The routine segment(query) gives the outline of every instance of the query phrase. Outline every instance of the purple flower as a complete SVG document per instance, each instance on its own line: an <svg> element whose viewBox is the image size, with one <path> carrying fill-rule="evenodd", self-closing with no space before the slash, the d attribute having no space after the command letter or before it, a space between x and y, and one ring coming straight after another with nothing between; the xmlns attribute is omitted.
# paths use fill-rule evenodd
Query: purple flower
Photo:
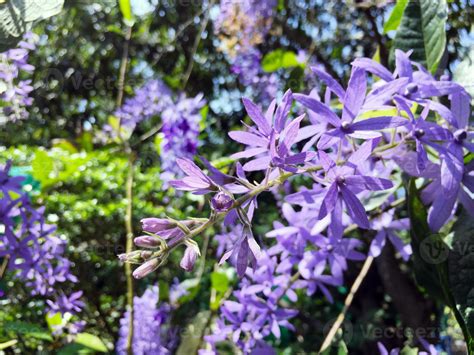
<svg viewBox="0 0 474 355"><path fill-rule="evenodd" d="M114 113L120 120L122 125L133 129L137 124L154 116L161 114L166 107L172 103L172 91L160 80L150 80L141 87L136 90L134 96L125 100L125 103Z"/></svg>
<svg viewBox="0 0 474 355"><path fill-rule="evenodd" d="M406 262L412 253L412 249L410 244L404 244L402 240L396 235L395 231L408 230L410 226L409 219L405 218L393 221L393 212L386 212L373 221L372 222L372 229L378 230L378 232L371 244L369 254L374 257L378 257L386 243L387 237Z"/></svg>
<svg viewBox="0 0 474 355"><path fill-rule="evenodd" d="M415 119L410 106L410 101L407 100L400 96L394 96L398 109L404 112L409 116L410 120L406 126L407 134L404 140L410 140L415 142L418 160L417 164L420 171L424 170L428 161L428 159L424 144L426 144L436 149L441 150L440 146L433 143L432 141L438 141L449 140L451 137L451 133L446 129L432 122L425 121L429 111L429 105L426 106L418 119Z"/></svg>
<svg viewBox="0 0 474 355"><path fill-rule="evenodd" d="M396 48L395 53L395 63L396 67L393 74L380 64L369 58L359 58L353 61L352 65L358 68L362 68L367 71L372 73L389 83L400 79L408 79L399 86L397 92L401 95L411 98L411 99L426 98L434 96L442 96L460 92L464 90L461 85L447 81L436 81L434 77L421 65L410 60L409 57L413 51L404 52ZM418 70L413 70L413 66L416 66Z"/></svg>
<svg viewBox="0 0 474 355"><path fill-rule="evenodd" d="M356 169L348 165L342 166L337 166L331 158L325 153L321 151L319 153L321 163L326 173L326 182L330 184L324 196L319 214L320 219L324 218L327 214L332 214L332 223L340 224L342 220L342 202L344 202L347 211L352 220L359 226L366 229L370 228L369 222L364 208L356 194L362 191L376 191L389 189L394 186L390 180L357 174ZM349 162L356 167L358 162L349 158ZM357 152L351 156L356 157Z"/></svg>
<svg viewBox="0 0 474 355"><path fill-rule="evenodd" d="M441 170L437 169L437 175L434 176L433 180L422 192L422 199L425 204L432 204L428 212L428 222L432 231L436 232L443 226L454 213L456 202L459 200L465 208L468 213L473 214L474 212L474 201L471 197L471 194L474 193L474 161L472 161L463 168L463 174L458 184L454 186L452 191L440 194L440 190L444 190L443 185Z"/></svg>
<svg viewBox="0 0 474 355"><path fill-rule="evenodd" d="M217 212L224 212L231 208L233 203L233 200L231 196L230 196L226 193L222 191L219 191L211 200L211 207Z"/></svg>
<svg viewBox="0 0 474 355"><path fill-rule="evenodd" d="M35 68L31 65L27 63L30 51L35 49L38 38L30 32L24 35L24 39L18 43L18 48L11 49L3 53L0 53L0 79L6 87L0 94L0 100L6 102L2 109L4 117L0 117L0 124L4 122L5 118L13 121L27 118L29 114L26 108L34 102L29 95L33 90L31 84L31 80L20 80L21 73L32 73Z"/></svg>
<svg viewBox="0 0 474 355"><path fill-rule="evenodd" d="M134 318L133 320L134 328L132 344L133 353L137 355L160 354L170 354L173 350L173 339L174 329L169 325L171 307L165 303L158 306L159 296L159 290L157 286L153 286L148 288L141 297L134 296ZM120 322L119 338L116 347L117 354L124 355L128 353L126 348L130 319L130 314L127 310Z"/></svg>
<svg viewBox="0 0 474 355"><path fill-rule="evenodd" d="M47 300L47 304L52 312L59 312L63 314L68 313L76 313L81 311L85 304L79 299L82 297L83 293L82 291L78 291L73 293L69 297L66 295L60 295L55 301Z"/></svg>
<svg viewBox="0 0 474 355"><path fill-rule="evenodd" d="M227 250L221 258L218 264L221 264L231 257L236 257L236 267L239 277L243 277L246 271L248 264L255 267L257 258L259 259L261 251L259 246L255 240L252 232L249 227L244 227L242 233L240 237L229 250Z"/></svg>
<svg viewBox="0 0 474 355"><path fill-rule="evenodd" d="M327 286L338 286L342 285L343 281L341 276L327 275L323 274L323 269L315 266L314 262L318 260L309 254L305 254L305 257L298 267L303 279L295 282L294 287L298 289L306 289L307 295L310 296L314 294L318 289L322 292L329 302L333 302L332 296Z"/></svg>
<svg viewBox="0 0 474 355"><path fill-rule="evenodd" d="M202 93L193 98L187 98L183 92L175 98L171 90L160 80L151 80L135 91L135 96L126 100L123 106L114 113L119 119L121 127L124 127L131 131L141 122L161 115L162 123L161 133L163 137L160 141L161 167L163 171L161 178L166 182L182 172L176 165L175 161L177 157L191 158L196 154L199 141L200 124L201 118L200 110L205 104ZM112 126L107 128L111 130Z"/></svg>
<svg viewBox="0 0 474 355"><path fill-rule="evenodd" d="M74 293L69 297L63 294L58 294L55 289L58 283L71 282L76 282L77 278L71 273L71 262L65 257L66 245L65 241L54 235L56 227L45 223L44 208L35 209L31 204L28 196L21 188L21 182L25 179L22 177L10 177L11 160L0 170L0 191L2 192L0 200L0 223L3 227L0 240L0 257L10 257L8 268L16 279L22 281L29 290L32 295L41 295L56 299L47 301L52 310L64 312L78 312L83 305L78 299L83 292L79 291ZM11 192L20 196L12 200Z"/></svg>
<svg viewBox="0 0 474 355"><path fill-rule="evenodd" d="M343 106L341 119L325 104L310 96L299 94L294 95L295 99L307 108L315 113L328 124L334 127L323 133L317 145L318 149L326 149L334 145L347 137L362 139L368 139L380 137L381 133L373 131L399 127L407 124L407 120L402 117L394 117L384 116L373 118L354 121L361 112L366 96L366 72L362 69L358 68L354 68L349 81L347 90L344 92L341 86L334 81L328 81L332 84L330 88L341 95Z"/></svg>
<svg viewBox="0 0 474 355"><path fill-rule="evenodd" d="M301 116L289 122L287 117L290 111L292 102L292 94L289 89L285 94L280 105L275 110L276 102L272 103L264 115L254 103L247 99L243 99L244 105L249 116L256 126L252 127L248 127L248 131L233 131L229 132L229 136L234 140L245 145L249 146L249 149L231 156L236 159L247 158L255 158L243 165L243 170L250 171L266 170L272 167L276 167L293 172L297 171L296 165L303 163L315 156L305 152L293 154L291 151L292 145L307 137L299 135L300 129L300 124L304 116Z"/></svg>
<svg viewBox="0 0 474 355"><path fill-rule="evenodd" d="M187 175L180 180L170 181L171 185L176 188L180 190L188 191L192 192L197 195L206 194L213 191L217 190L219 185L212 179L208 176L195 164L191 160L184 158L178 158L176 161L181 170Z"/></svg>

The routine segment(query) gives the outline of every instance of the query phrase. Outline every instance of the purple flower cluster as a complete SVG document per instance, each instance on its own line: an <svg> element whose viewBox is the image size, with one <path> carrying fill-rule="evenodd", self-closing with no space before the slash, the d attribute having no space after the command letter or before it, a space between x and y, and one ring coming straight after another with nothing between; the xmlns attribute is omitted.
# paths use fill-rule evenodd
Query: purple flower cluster
<svg viewBox="0 0 474 355"><path fill-rule="evenodd" d="M121 126L130 130L134 129L136 125L155 116L160 116L162 120L162 124L161 133L162 137L160 145L162 159L162 177L166 182L180 172L175 163L177 157L193 157L197 151L201 117L200 110L205 104L202 94L200 94L193 98L187 98L184 94L180 94L175 97L166 84L159 80L150 80L143 86L136 91L135 96L126 100L123 106L116 111L115 115L119 118Z"/></svg>
<svg viewBox="0 0 474 355"><path fill-rule="evenodd" d="M428 224L435 233L452 218L458 203L462 203L471 214L474 210L474 169L474 162L464 164L465 153L473 152L473 133L469 126L470 110L470 97L462 86L450 81L436 79L417 63L410 61L409 54L396 50L396 70L392 73L371 59L363 58L354 61L349 82L345 88L327 73L315 67L311 68L325 90L322 96L314 89L306 94L287 91L280 102L273 100L265 111L247 98L242 101L252 122L241 130L229 132L229 137L247 147L231 157L245 162L236 164L235 176L224 174L202 158L203 169L189 159L178 159L178 165L185 175L182 179L170 182L175 188L200 195L212 194L210 219L170 222L153 230L144 226L160 243L160 251L145 255L147 259L139 276L147 274L156 269L169 252L179 245L196 248L193 238L203 233L206 228L222 220L227 227L232 226L231 233L218 236L221 263L230 259L242 279L231 300L223 302L220 319L214 333L207 338L212 348L202 352L213 353L218 342L230 339L246 352L266 346L263 339L271 334L278 338L281 326L292 328L288 321L296 312L280 306L282 298L295 302L297 289L305 289L308 296L320 291L331 302L332 297L328 286L341 285L349 260L364 260L366 256L360 250L365 244L360 240L346 235L357 229L372 230L374 237L369 246L369 255L377 258L388 239L405 261L413 252L401 232L409 228L408 219L397 219L395 199L404 195L400 176L402 172L415 178L422 178L422 199L428 209ZM276 240L268 250L262 250L252 233L252 220L258 205L258 194L284 184L297 174L305 184L292 193L285 193L281 206L287 225L277 222L267 236ZM188 271L198 256L196 252L183 258L182 265ZM260 182L251 181L246 174L259 170L263 176ZM307 112L293 119L293 112ZM369 80L369 75L376 75L380 80ZM141 258L148 251L136 251ZM450 102L449 108L439 102Z"/></svg>
<svg viewBox="0 0 474 355"><path fill-rule="evenodd" d="M23 192L21 184L25 178L18 176L10 177L11 160L5 166L0 169L0 224L3 228L0 232L0 257L8 259L8 268L18 280L22 280L29 289L32 295L39 295L54 299L46 301L51 312L72 313L80 312L84 305L80 299L82 292L76 292L68 296L55 290L66 281L77 282L77 278L71 273L72 263L65 257L66 241L54 235L56 227L45 222L44 208L33 208L27 194Z"/></svg>
<svg viewBox="0 0 474 355"><path fill-rule="evenodd" d="M120 120L122 126L133 129L139 123L161 114L166 107L172 103L172 91L160 80L150 80L141 87L137 89L134 96L125 100L125 103L114 113Z"/></svg>
<svg viewBox="0 0 474 355"><path fill-rule="evenodd" d="M26 108L32 104L32 98L28 96L33 90L31 84L31 80L25 80L21 79L22 73L32 73L35 69L32 65L28 64L28 60L29 52L35 50L37 41L37 37L32 33L27 33L17 47L9 50L0 54L0 99L4 104L2 105L3 117L0 117L0 124L4 121L13 121L28 118L28 113Z"/></svg>
<svg viewBox="0 0 474 355"><path fill-rule="evenodd" d="M264 73L261 67L261 60L262 56L257 46L263 42L272 24L272 20L277 3L277 0L247 0L241 1L237 0L221 0L220 7L220 12L214 23L216 32L217 32L221 42L221 50L228 55L232 68L232 72L237 75L241 84L252 89L253 96L259 100L263 104L268 103L277 93L279 89L278 78L275 74L268 74Z"/></svg>
<svg viewBox="0 0 474 355"><path fill-rule="evenodd" d="M211 349L201 350L199 354L216 354L216 344L225 340L229 339L246 353L257 347L265 346L263 339L271 334L277 338L281 336L280 327L294 329L288 320L296 315L297 311L281 307L279 303L283 297L296 301L297 297L292 288L292 283L288 274L279 274L278 270L279 266L277 257L263 252L255 270L248 270L246 277L241 280L240 288L232 293L235 300L224 301L220 308L221 316L216 325L213 334L205 337Z"/></svg>
<svg viewBox="0 0 474 355"><path fill-rule="evenodd" d="M154 286L148 288L141 297L134 296L134 327L132 343L133 354L139 355L170 354L175 346L174 333L173 329L169 325L169 321L171 308L168 304L163 303L158 306L159 298L159 291L158 286ZM119 339L116 345L116 350L117 354L127 354L127 339L129 330L130 316L129 311L126 311L123 318L120 321Z"/></svg>

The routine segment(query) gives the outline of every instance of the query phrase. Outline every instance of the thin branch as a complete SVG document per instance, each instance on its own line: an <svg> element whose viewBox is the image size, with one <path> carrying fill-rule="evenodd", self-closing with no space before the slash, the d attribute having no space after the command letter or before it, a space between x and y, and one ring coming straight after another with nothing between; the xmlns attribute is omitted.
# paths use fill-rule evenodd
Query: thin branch
<svg viewBox="0 0 474 355"><path fill-rule="evenodd" d="M199 31L195 39L194 43L189 60L189 63L186 71L183 77L182 89L184 90L189 80L194 64L194 58L196 53L203 33L205 29L206 28L210 18L210 11L215 2L215 0L211 0L209 3L206 13L202 21L202 23Z"/></svg>
<svg viewBox="0 0 474 355"><path fill-rule="evenodd" d="M133 232L132 219L133 197L134 165L134 159L133 154L131 151L129 154L127 178L126 185L126 199L127 203L125 220L126 234L126 252L129 253L133 250ZM134 304L133 299L134 295L133 280L131 264L127 263L126 262L125 267L127 286L127 305L129 313L129 330L127 340L127 352L129 355L133 355L133 348L134 314Z"/></svg>
<svg viewBox="0 0 474 355"><path fill-rule="evenodd" d="M118 91L116 99L116 107L119 108L122 104L124 91L125 77L128 64L129 46L132 33L132 27L127 25L125 36L125 40L122 55L121 61L121 65L119 70L118 87ZM119 127L120 129L120 124Z"/></svg>
<svg viewBox="0 0 474 355"><path fill-rule="evenodd" d="M125 220L126 236L126 253L131 252L133 248L133 232L132 219L133 197L134 163L134 157L133 152L130 147L128 141L122 139L121 134L121 120L120 118L118 129L118 135L123 144L123 148L128 155L127 176L126 183L126 200L127 202ZM127 306L129 314L129 328L126 345L127 355L133 355L134 312L134 308L133 299L134 295L132 269L130 264L125 264L125 269L127 288ZM122 105L124 93L125 76L127 71L129 52L129 48L132 32L132 26L127 26L125 35L125 39L119 72L118 85L118 89L116 101L116 107L118 108Z"/></svg>
<svg viewBox="0 0 474 355"><path fill-rule="evenodd" d="M0 267L0 280L2 279L4 275L8 265L10 257L10 255L6 255L3 261L1 266Z"/></svg>
<svg viewBox="0 0 474 355"><path fill-rule="evenodd" d="M348 295L345 300L343 309L339 314L327 335L318 353L320 354L330 346L338 330L342 324L345 318L345 316L353 300L355 295L367 274L373 262L374 257L368 256L364 263L360 272L353 284Z"/></svg>

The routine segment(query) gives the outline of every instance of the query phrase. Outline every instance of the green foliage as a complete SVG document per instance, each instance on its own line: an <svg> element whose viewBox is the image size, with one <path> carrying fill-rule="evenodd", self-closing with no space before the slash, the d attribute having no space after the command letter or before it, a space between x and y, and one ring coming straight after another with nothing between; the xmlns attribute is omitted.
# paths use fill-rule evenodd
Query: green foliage
<svg viewBox="0 0 474 355"><path fill-rule="evenodd" d="M462 250L470 250L471 243L468 241L474 228L472 222L468 223L465 217L456 223L451 248L440 234L432 234L427 224L427 212L420 199L414 179L410 179L407 184L407 203L411 226L410 233L412 240L414 269L417 280L421 286L425 287L431 297L439 299L451 308L457 321L463 332L470 355L474 350L474 344L472 336L473 317L472 308L474 304L472 300L472 284L468 280L474 267L473 255L461 255ZM457 250L460 246L469 248Z"/></svg>
<svg viewBox="0 0 474 355"><path fill-rule="evenodd" d="M95 351L100 352L108 352L107 348L101 339L95 335L88 333L79 333L76 337L75 339L75 343L85 346Z"/></svg>
<svg viewBox="0 0 474 355"><path fill-rule="evenodd" d="M125 22L128 26L132 26L133 24L133 17L131 5L130 0L118 0L120 9L123 16Z"/></svg>
<svg viewBox="0 0 474 355"><path fill-rule="evenodd" d="M57 14L61 11L64 1L65 0L44 0L40 1L34 0L9 0L0 2L0 53L15 46L21 39L24 33L31 29L32 26L32 22L48 18Z"/></svg>
<svg viewBox="0 0 474 355"><path fill-rule="evenodd" d="M215 294L211 298L210 309L216 311L219 307L226 294L229 290L230 282L228 275L225 273L220 271L216 271L211 274L211 287Z"/></svg>
<svg viewBox="0 0 474 355"><path fill-rule="evenodd" d="M26 322L18 321L8 321L3 324L4 331L12 333L16 335L22 335L31 337L42 340L48 341L52 341L53 339L49 331L40 327L36 324Z"/></svg>
<svg viewBox="0 0 474 355"><path fill-rule="evenodd" d="M436 246L440 245L436 235L430 231L427 221L427 211L421 200L418 190L415 183L415 179L409 179L406 183L406 190L408 213L410 220L410 234L413 251L413 263L415 276L418 284L426 289L431 295L440 300L446 301L443 294L436 269L434 265L438 260L434 258L432 263L423 252L428 247L432 245Z"/></svg>
<svg viewBox="0 0 474 355"><path fill-rule="evenodd" d="M453 226L451 244L452 248L449 254L448 263L448 276L450 289L452 293L456 308L465 325L463 329L470 352L474 352L474 278L474 241L472 237L474 230L474 219L464 211Z"/></svg>
<svg viewBox="0 0 474 355"><path fill-rule="evenodd" d="M473 86L474 80L474 47L471 47L470 51L467 54L463 60L458 65L455 70L453 74L453 80L465 86L466 90L468 91L472 98L474 98L474 84Z"/></svg>
<svg viewBox="0 0 474 355"><path fill-rule="evenodd" d="M383 33L385 34L391 31L397 30L400 24L406 7L409 1L407 0L400 0L398 1L397 1L388 19L385 23L383 29Z"/></svg>
<svg viewBox="0 0 474 355"><path fill-rule="evenodd" d="M413 53L411 59L425 64L429 71L435 74L446 47L446 34L445 30L447 15L447 8L445 0L416 0L408 2L402 17L401 22L394 40L394 47L406 51L413 49Z"/></svg>
<svg viewBox="0 0 474 355"><path fill-rule="evenodd" d="M345 355L349 354L347 347L347 346L343 340L340 340L338 343L329 347L323 352L322 351L321 355Z"/></svg>
<svg viewBox="0 0 474 355"><path fill-rule="evenodd" d="M262 61L262 69L266 72L274 72L280 69L286 68L290 68L295 67L300 65L297 59L296 53L292 51L286 51L281 49L277 49L272 51L265 55Z"/></svg>
<svg viewBox="0 0 474 355"><path fill-rule="evenodd" d="M211 312L207 311L202 311L197 314L193 320L189 323L181 337L182 340L176 352L177 355L181 355L196 354L201 344L201 339L211 316Z"/></svg>

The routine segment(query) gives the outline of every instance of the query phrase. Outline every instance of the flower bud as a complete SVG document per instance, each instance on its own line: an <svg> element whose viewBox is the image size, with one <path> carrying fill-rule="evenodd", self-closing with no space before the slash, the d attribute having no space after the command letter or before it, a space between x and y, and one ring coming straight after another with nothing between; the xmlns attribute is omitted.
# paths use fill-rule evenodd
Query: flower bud
<svg viewBox="0 0 474 355"><path fill-rule="evenodd" d="M134 240L134 244L139 247L150 248L157 248L161 246L161 242L159 238L152 236L149 235L145 236L140 236L135 238Z"/></svg>
<svg viewBox="0 0 474 355"><path fill-rule="evenodd" d="M180 266L185 270L189 272L190 270L191 272L194 267L195 263L200 253L198 246L194 244L188 244L182 259L180 263Z"/></svg>
<svg viewBox="0 0 474 355"><path fill-rule="evenodd" d="M211 201L211 207L217 212L224 212L228 210L232 205L233 203L233 199L227 194L226 193L221 191L214 196Z"/></svg>
<svg viewBox="0 0 474 355"><path fill-rule="evenodd" d="M141 220L143 230L151 233L155 233L169 229L175 227L175 224L171 222L167 219L155 218L145 218Z"/></svg>
<svg viewBox="0 0 474 355"><path fill-rule="evenodd" d="M152 257L153 253L152 251L147 250L143 250L142 252L141 250L140 256L144 261L150 259Z"/></svg>
<svg viewBox="0 0 474 355"><path fill-rule="evenodd" d="M133 271L133 278L140 279L146 276L154 271L160 266L161 262L157 257L146 262Z"/></svg>
<svg viewBox="0 0 474 355"><path fill-rule="evenodd" d="M120 254L119 253L118 257L120 261L124 262L137 263L141 263L142 261L141 256L141 252L139 251L131 251L133 252Z"/></svg>

